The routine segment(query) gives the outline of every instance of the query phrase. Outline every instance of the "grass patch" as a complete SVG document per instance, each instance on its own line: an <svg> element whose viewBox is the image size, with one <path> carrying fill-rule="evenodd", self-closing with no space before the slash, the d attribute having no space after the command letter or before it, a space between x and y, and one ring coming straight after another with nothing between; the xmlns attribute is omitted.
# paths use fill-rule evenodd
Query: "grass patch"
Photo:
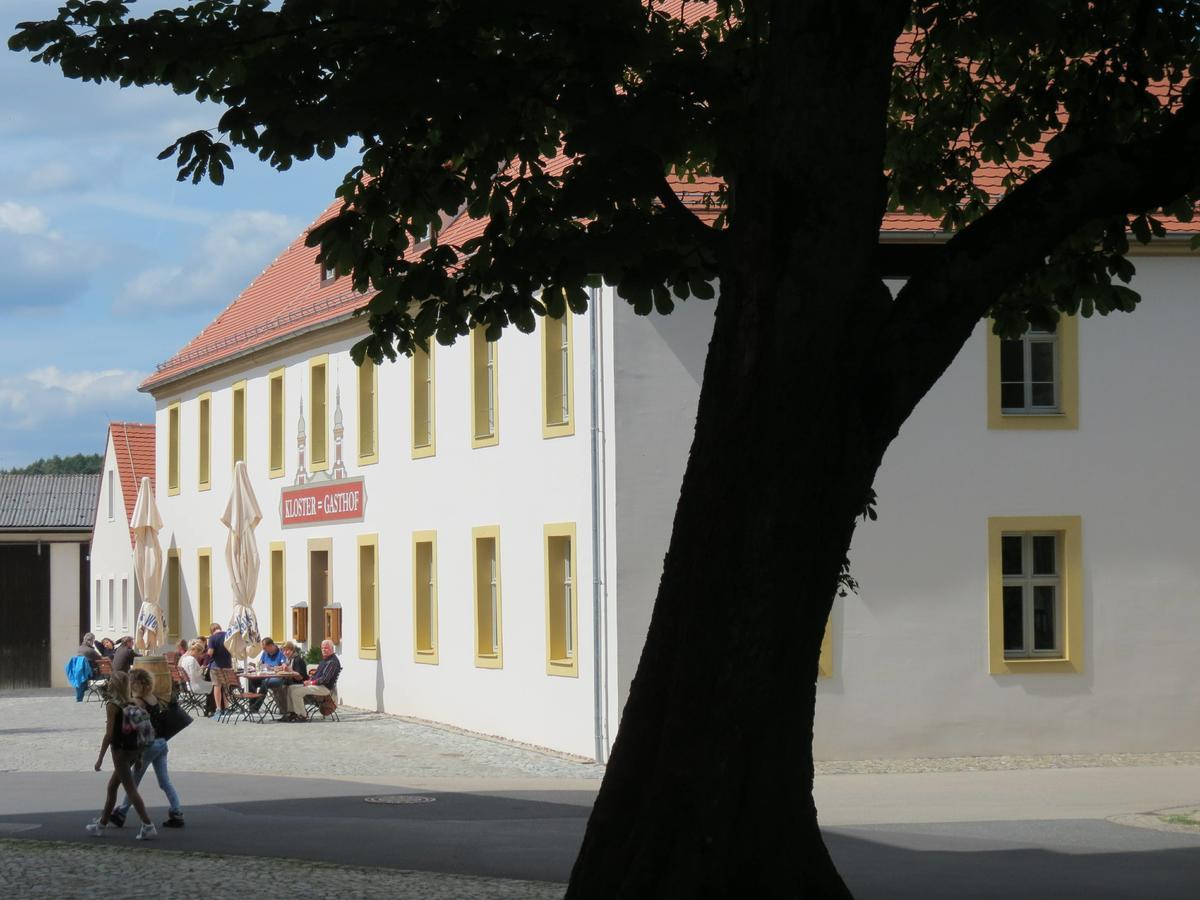
<svg viewBox="0 0 1200 900"><path fill-rule="evenodd" d="M1166 824L1200 828L1200 818L1196 817L1196 813L1191 814L1176 814L1159 816L1160 820Z"/></svg>

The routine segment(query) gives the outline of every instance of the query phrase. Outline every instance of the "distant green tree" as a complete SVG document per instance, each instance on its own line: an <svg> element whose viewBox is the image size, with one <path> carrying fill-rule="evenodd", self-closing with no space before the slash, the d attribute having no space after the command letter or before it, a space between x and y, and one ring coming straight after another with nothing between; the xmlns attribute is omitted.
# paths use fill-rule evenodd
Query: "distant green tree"
<svg viewBox="0 0 1200 900"><path fill-rule="evenodd" d="M75 454L64 457L57 455L47 458L40 458L26 466L0 470L0 474L54 475L67 474L97 474L102 471L103 459L102 454Z"/></svg>
<svg viewBox="0 0 1200 900"><path fill-rule="evenodd" d="M122 0L65 0L53 20L20 24L9 45L78 79L164 86L223 107L216 129L182 136L171 148L182 178L222 182L236 145L280 169L355 142L363 154L336 192L345 205L308 236L323 263L351 276L373 333L353 350L379 361L432 339L448 345L474 328L534 330L539 316L583 312L601 276L643 315L719 292L691 450L651 623L610 761L569 887L570 898L847 896L823 843L813 800L812 733L820 643L851 540L885 450L985 317L1011 335L1067 315L1132 310L1130 246L1165 234L1164 219L1191 220L1200 188L1200 2L1069 0L585 0L196 0L136 16ZM888 208L939 219L955 237L918 257L903 288L889 291L878 234ZM458 246L439 240L443 223L464 209L482 225ZM1001 184L979 184L973 176L984 165L1004 167Z"/></svg>

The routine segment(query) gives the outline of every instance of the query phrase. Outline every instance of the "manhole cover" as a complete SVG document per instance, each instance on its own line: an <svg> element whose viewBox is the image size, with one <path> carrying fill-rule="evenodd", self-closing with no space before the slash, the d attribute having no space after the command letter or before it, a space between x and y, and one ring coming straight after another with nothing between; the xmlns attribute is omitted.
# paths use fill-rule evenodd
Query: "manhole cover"
<svg viewBox="0 0 1200 900"><path fill-rule="evenodd" d="M397 795L387 795L368 797L364 798L364 802L378 804L391 804L395 805L429 803L434 802L437 798L427 795L403 794Z"/></svg>

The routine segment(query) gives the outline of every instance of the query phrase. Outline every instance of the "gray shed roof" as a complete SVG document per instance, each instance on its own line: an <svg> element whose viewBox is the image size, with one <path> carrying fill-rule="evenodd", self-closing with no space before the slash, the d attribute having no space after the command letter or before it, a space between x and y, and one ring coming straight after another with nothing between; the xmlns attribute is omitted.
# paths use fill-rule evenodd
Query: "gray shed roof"
<svg viewBox="0 0 1200 900"><path fill-rule="evenodd" d="M0 475L0 530L73 530L90 531L93 527L101 481L101 474L75 475L9 475Z"/></svg>

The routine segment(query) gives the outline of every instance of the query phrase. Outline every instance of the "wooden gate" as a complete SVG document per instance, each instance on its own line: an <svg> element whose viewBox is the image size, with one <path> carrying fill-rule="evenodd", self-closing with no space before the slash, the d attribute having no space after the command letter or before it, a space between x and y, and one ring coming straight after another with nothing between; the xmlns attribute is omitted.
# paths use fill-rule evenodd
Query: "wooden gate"
<svg viewBox="0 0 1200 900"><path fill-rule="evenodd" d="M0 545L0 689L50 687L50 548L49 544L37 545Z"/></svg>

